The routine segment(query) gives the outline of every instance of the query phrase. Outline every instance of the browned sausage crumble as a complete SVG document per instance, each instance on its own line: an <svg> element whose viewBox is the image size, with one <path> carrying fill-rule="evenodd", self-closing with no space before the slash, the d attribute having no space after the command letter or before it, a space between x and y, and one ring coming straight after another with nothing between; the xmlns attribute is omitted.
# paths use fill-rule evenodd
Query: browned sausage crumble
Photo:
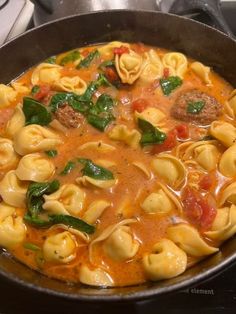
<svg viewBox="0 0 236 314"><path fill-rule="evenodd" d="M81 124L83 117L80 113L76 112L72 107L67 104L63 104L63 105L59 107L55 113L55 116L58 121L63 125L68 128L76 128Z"/></svg>

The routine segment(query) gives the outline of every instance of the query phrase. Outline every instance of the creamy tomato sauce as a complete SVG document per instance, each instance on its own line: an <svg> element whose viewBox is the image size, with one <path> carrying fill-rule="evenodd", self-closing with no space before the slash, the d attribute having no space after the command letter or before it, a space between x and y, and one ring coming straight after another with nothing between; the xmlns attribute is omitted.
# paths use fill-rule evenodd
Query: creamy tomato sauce
<svg viewBox="0 0 236 314"><path fill-rule="evenodd" d="M95 228L87 242L75 233L71 233L76 246L73 258L66 263L46 256L44 244L47 239L66 230L57 224L46 228L40 228L23 220L26 232L23 242L8 249L16 258L30 267L48 276L71 282L92 284L90 278L87 283L82 279L81 268L84 264L91 272L100 269L108 275L113 286L124 286L138 284L151 280L170 278L181 273L177 271L171 275L165 264L161 270L163 261L158 262L154 270L150 270L143 260L144 256L161 253L162 249L155 251L153 247L163 239L171 241L177 250L187 256L187 262L184 269L211 253L209 248L202 249L202 243L196 245L195 252L199 249L200 253L196 254L184 249L184 244L174 240L167 231L171 226L188 225L196 231L199 239L194 238L193 243L201 241L211 248L218 247L222 241L217 238L207 236L206 232L211 231L218 209L228 203L220 202L225 185L235 182L235 176L230 177L222 174L218 167L221 156L228 148L210 132L211 123L201 125L192 120L184 121L171 116L171 108L177 104L179 96L188 91L197 90L214 98L220 107L220 114L214 120L227 122L236 128L236 123L226 112L225 105L233 89L231 85L213 71L208 72L208 84L191 66L195 61L186 57L186 67L182 74L178 74L178 60L168 67L164 64L158 74L158 64L145 57L150 50L154 51L162 65L166 54L170 52L160 48L146 46L142 44L128 44L127 50L115 52L116 46L109 48L105 54L103 49L86 67L78 68L78 64L94 51L104 46L79 47L80 59L70 60L61 66L62 61L69 53L64 53L56 57L55 64L59 65L60 77L78 77L86 83L86 88L102 73L110 81L109 85L99 86L92 96L93 106L101 94L110 95L114 103L111 110L113 118L102 131L89 124L85 114L80 112L80 121L76 127L62 126L63 132L54 129L50 124L44 126L58 134L63 143L53 147L57 152L56 157L49 157L44 150L35 151L42 157L52 163L55 168L48 182L57 179L61 186L72 184L78 186L85 195L82 208L75 217L82 219L92 202L103 200L110 204L92 224ZM7 123L13 115L17 104L22 104L25 96L35 99L50 111L50 102L54 94L61 92L70 93L58 87L53 80L39 78L37 84L32 84L32 76L38 68L32 68L15 81L29 88L28 92L18 93L8 106L0 108L0 120L1 136L9 138L7 134ZM144 146L128 144L122 137L115 140L108 135L116 126L123 125L129 130L137 130L141 136L144 132L138 125L135 115L138 109L140 115L149 108L155 108L162 112L165 117L153 126L165 134L165 140L160 143L154 142ZM107 188L101 188L91 184L83 184L75 180L83 175L82 170L85 166L77 160L81 158L90 159L95 165L99 165L112 173L117 183ZM185 170L180 183L171 182L159 172L160 164L156 169L152 161L163 153L176 157L183 165ZM204 161L197 159L197 153L191 153L186 160L178 150L185 152L188 146L179 148L184 143L199 143L206 136L210 136L209 142L216 155L212 156L212 165L206 165L207 152ZM128 229L129 240L120 237L115 244L107 238L91 245L109 226L117 224L126 219L133 219L132 223L124 224ZM140 72L132 83L127 83L118 68L119 57L133 53L141 58L133 70L128 58L124 62L129 70L135 72L140 66ZM145 208L144 203L151 194L159 191L163 185L167 189L164 201L153 209ZM162 78L167 80L171 77L180 77L182 83L172 89L169 95L164 94L162 86ZM113 150L105 152L89 147L81 149L82 145L90 142L105 143L112 146ZM126 258L114 258L118 250L132 250L134 243L139 246L134 255ZM20 156L14 164L0 169L1 181L9 170L17 169ZM146 62L152 63L154 74L150 71L149 78L141 79ZM49 86L45 95L33 94L31 89L35 86ZM23 217L28 212L26 195L26 204L24 208L17 207L15 215ZM60 174L69 161L74 162L74 168L65 175ZM112 66L101 68L103 61L113 61ZM106 242L113 254L109 255L104 247ZM178 209L169 194L181 205ZM101 279L96 285L109 285ZM180 267L179 261L174 260L176 270ZM172 204L170 210L166 204L166 199ZM121 49L125 45L117 43L117 48ZM141 105L134 107L137 100L141 101ZM173 166L174 171L180 171L178 166ZM200 101L200 107L209 105ZM115 88L114 77L119 83ZM192 105L199 106L199 99ZM133 163L141 165L144 171ZM47 211L43 210L42 214L47 216ZM30 180L24 181L29 187ZM8 203L2 194L3 202ZM51 118L56 119L53 112ZM59 202L67 202L61 198Z"/></svg>

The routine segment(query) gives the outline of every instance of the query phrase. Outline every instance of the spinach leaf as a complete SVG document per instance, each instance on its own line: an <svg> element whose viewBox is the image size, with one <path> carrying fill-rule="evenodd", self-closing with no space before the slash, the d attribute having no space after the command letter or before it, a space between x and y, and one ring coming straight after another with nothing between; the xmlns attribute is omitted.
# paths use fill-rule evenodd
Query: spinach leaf
<svg viewBox="0 0 236 314"><path fill-rule="evenodd" d="M57 156L58 154L57 150L47 150L49 151L45 151L45 154L50 157L52 158Z"/></svg>
<svg viewBox="0 0 236 314"><path fill-rule="evenodd" d="M77 67L79 69L84 68L88 68L92 62L95 58L99 57L100 54L98 50L96 50L98 49L94 50L90 53L89 53L87 57L80 61L80 62Z"/></svg>
<svg viewBox="0 0 236 314"><path fill-rule="evenodd" d="M53 95L50 101L49 107L51 111L52 112L54 113L60 106L66 103L69 103L67 104L71 105L75 102L76 102L77 95L73 93L69 93L61 92Z"/></svg>
<svg viewBox="0 0 236 314"><path fill-rule="evenodd" d="M76 166L75 162L71 161L68 161L68 162L64 168L60 173L60 175L66 175L70 173L75 167Z"/></svg>
<svg viewBox="0 0 236 314"><path fill-rule="evenodd" d="M72 51L67 54L61 59L60 64L60 65L64 66L66 64L70 62L73 62L79 59L80 57L80 52L77 50L73 50L75 51Z"/></svg>
<svg viewBox="0 0 236 314"><path fill-rule="evenodd" d="M112 115L111 111L114 105L113 99L112 99L110 95L105 94L101 94L103 95L100 95L95 105L93 105L90 109L88 113L87 120L89 124L90 124L101 131L104 131L107 125L113 120L114 120L114 116Z"/></svg>
<svg viewBox="0 0 236 314"><path fill-rule="evenodd" d="M98 78L96 80L91 82L88 86L84 94L80 96L78 96L78 100L83 102L87 102L91 101L93 95L96 90L101 86L109 86L111 85L104 75L103 74L99 74Z"/></svg>
<svg viewBox="0 0 236 314"><path fill-rule="evenodd" d="M46 107L44 105L37 101L32 98L28 97L24 97L23 100L23 111L25 116L26 124L27 125L31 124L48 125L52 120L51 113L47 111Z"/></svg>
<svg viewBox="0 0 236 314"><path fill-rule="evenodd" d="M38 216L38 215L42 210L42 206L44 202L43 195L46 194L50 194L58 190L60 186L60 184L58 180L54 180L51 182L40 183L36 182L32 183L28 186L28 188L26 196L26 201L28 212L34 218Z"/></svg>
<svg viewBox="0 0 236 314"><path fill-rule="evenodd" d="M150 123L147 121L142 119L138 119L138 124L139 128L143 131L142 136L140 142L141 145L144 146L152 144L161 144L165 141L166 137L166 133L162 132L155 127Z"/></svg>
<svg viewBox="0 0 236 314"><path fill-rule="evenodd" d="M49 217L49 221L53 224L63 224L67 226L71 227L77 230L90 234L94 233L95 229L95 227L78 218L68 215L50 215Z"/></svg>
<svg viewBox="0 0 236 314"><path fill-rule="evenodd" d="M79 158L78 160L82 165L83 163L84 167L81 171L84 176L86 176L99 180L110 180L114 179L113 173L110 171L100 166L95 164L89 159Z"/></svg>
<svg viewBox="0 0 236 314"><path fill-rule="evenodd" d="M104 131L106 127L110 124L110 122L114 120L114 116L112 115L108 115L108 117L106 118L101 117L97 115L90 114L87 116L87 120L89 124L101 131Z"/></svg>
<svg viewBox="0 0 236 314"><path fill-rule="evenodd" d="M40 218L36 217L33 217L27 214L24 216L24 220L29 224L37 228L47 228L53 225L58 224L63 224L67 226L88 234L90 234L94 233L95 229L96 228L92 225L87 224L86 222L78 218L68 215L50 215L48 216L48 220L44 220Z"/></svg>
<svg viewBox="0 0 236 314"><path fill-rule="evenodd" d="M178 87L181 86L183 82L181 78L177 76L171 76L167 78L164 78L160 79L160 83L163 93L167 96Z"/></svg>
<svg viewBox="0 0 236 314"><path fill-rule="evenodd" d="M204 107L205 106L205 102L203 101L195 101L197 102L192 101L188 103L187 106L187 113L196 114L200 113Z"/></svg>
<svg viewBox="0 0 236 314"><path fill-rule="evenodd" d="M40 91L40 86L36 85L32 87L31 92L31 93L33 96Z"/></svg>
<svg viewBox="0 0 236 314"><path fill-rule="evenodd" d="M23 245L24 248L32 251L38 251L42 249L38 246L34 244L29 242L25 242Z"/></svg>
<svg viewBox="0 0 236 314"><path fill-rule="evenodd" d="M55 64L56 62L56 56L53 56L49 57L49 58L45 60L45 63Z"/></svg>

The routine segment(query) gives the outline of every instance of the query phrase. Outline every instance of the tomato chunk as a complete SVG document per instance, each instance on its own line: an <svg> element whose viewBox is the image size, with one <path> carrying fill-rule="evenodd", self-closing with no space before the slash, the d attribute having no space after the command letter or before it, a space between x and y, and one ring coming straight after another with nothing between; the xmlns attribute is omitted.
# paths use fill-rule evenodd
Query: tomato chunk
<svg viewBox="0 0 236 314"><path fill-rule="evenodd" d="M174 148L177 144L176 134L176 130L174 129L169 132L165 141L161 144L157 144L153 146L152 151L153 154L157 154L164 151L168 151Z"/></svg>
<svg viewBox="0 0 236 314"><path fill-rule="evenodd" d="M37 100L41 100L47 96L50 91L50 86L48 85L41 85L39 89L39 91L34 94L34 98Z"/></svg>
<svg viewBox="0 0 236 314"><path fill-rule="evenodd" d="M207 174L205 175L201 178L201 179L199 183L199 187L204 190L211 190L209 189L213 186L214 182L214 179L212 175L213 174Z"/></svg>
<svg viewBox="0 0 236 314"><path fill-rule="evenodd" d="M168 78L170 76L170 72L169 68L164 68L163 72L163 76L164 78Z"/></svg>
<svg viewBox="0 0 236 314"><path fill-rule="evenodd" d="M129 53L129 48L125 46L122 45L122 46L114 48L113 50L114 54L121 55L125 53Z"/></svg>
<svg viewBox="0 0 236 314"><path fill-rule="evenodd" d="M177 132L177 137L180 139L186 140L185 139L189 138L189 129L188 125L184 124L179 124L181 125L177 125L175 128Z"/></svg>
<svg viewBox="0 0 236 314"><path fill-rule="evenodd" d="M143 98L140 98L132 102L131 107L133 111L136 111L140 113L146 109L146 108L150 106L150 104L147 100Z"/></svg>
<svg viewBox="0 0 236 314"><path fill-rule="evenodd" d="M209 230L215 218L216 214L217 213L216 208L209 196L207 196L203 197L198 191L192 188L188 187L186 187L184 191L182 196L183 206L184 212L188 220L194 225L202 231L204 231Z"/></svg>

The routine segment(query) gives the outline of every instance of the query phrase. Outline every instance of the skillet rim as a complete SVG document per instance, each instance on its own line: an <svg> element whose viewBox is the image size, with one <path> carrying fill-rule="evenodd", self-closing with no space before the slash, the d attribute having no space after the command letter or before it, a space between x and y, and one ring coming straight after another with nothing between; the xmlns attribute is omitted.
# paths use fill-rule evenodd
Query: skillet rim
<svg viewBox="0 0 236 314"><path fill-rule="evenodd" d="M40 286L26 281L11 273L5 271L0 268L0 276L10 282L18 285L21 287L33 290L34 292L38 292L57 297L61 297L68 300L91 302L125 302L143 300L157 296L174 292L190 287L204 281L206 281L224 271L226 266L230 268L236 260L236 250L234 253L227 257L216 265L188 279L186 279L181 282L173 284L167 287L158 287L158 282L156 282L157 286L146 289L144 285L144 290L128 293L126 292L122 294L117 293L112 295L89 295L91 294L84 295L73 293L63 292ZM88 13L75 14L57 19L38 26L25 32L17 36L1 46L0 49L1 50L8 46L13 42L17 41L31 33L36 32L40 29L47 29L48 25L64 21L65 20L75 19L81 16L108 14L114 14L117 12L121 13L124 12L132 14L142 13L146 14L150 13L162 16L171 16L181 20L185 20L188 24L196 24L203 29L207 29L219 34L219 36L225 37L229 40L233 41L236 45L236 39L229 36L223 32L210 26L183 16L179 16L174 14L166 13L160 11L146 10L114 9L116 10L108 10L92 11ZM94 287L94 291L100 291L103 289ZM14 259L16 262L21 264L28 268L29 267ZM143 285L136 285L136 287L140 287ZM210 259L209 257L204 260ZM114 288L118 290L120 288ZM12 257L12 255L8 254Z"/></svg>

